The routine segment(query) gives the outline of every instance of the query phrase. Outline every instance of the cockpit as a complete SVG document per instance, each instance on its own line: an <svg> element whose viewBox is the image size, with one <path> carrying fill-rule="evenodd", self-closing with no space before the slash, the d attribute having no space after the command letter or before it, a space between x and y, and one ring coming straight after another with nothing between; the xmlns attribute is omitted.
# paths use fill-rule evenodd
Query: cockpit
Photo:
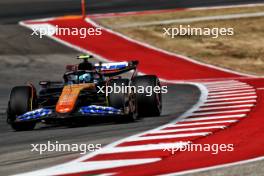
<svg viewBox="0 0 264 176"><path fill-rule="evenodd" d="M102 80L102 75L101 77L98 73L91 71L80 70L76 71L66 72L64 75L64 80L65 84L73 84L90 83L96 83L101 80Z"/></svg>

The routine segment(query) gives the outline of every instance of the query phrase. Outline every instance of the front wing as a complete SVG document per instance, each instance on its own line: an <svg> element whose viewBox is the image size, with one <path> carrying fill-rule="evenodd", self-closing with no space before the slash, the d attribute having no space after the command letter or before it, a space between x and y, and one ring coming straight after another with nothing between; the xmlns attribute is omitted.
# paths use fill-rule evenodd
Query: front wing
<svg viewBox="0 0 264 176"><path fill-rule="evenodd" d="M56 113L54 109L52 109L42 108L31 111L28 112L19 116L17 116L16 121L17 122L31 121L35 121L54 118L62 119L61 118L79 117L84 116L84 117L95 116L114 116L125 115L125 114L122 109L117 109L113 107L103 106L94 105L90 105L88 106L84 106L80 107L77 111L73 112L74 113L64 114Z"/></svg>

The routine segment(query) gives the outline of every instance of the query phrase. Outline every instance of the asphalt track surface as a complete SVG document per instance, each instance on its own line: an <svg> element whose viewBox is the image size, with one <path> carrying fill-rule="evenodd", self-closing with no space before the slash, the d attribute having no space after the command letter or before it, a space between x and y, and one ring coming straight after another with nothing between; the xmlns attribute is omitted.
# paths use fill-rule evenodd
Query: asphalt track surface
<svg viewBox="0 0 264 176"><path fill-rule="evenodd" d="M32 146L29 144L46 143L49 141L71 144L101 144L102 146L127 136L148 130L164 124L176 118L181 114L192 106L197 100L196 98L199 97L199 92L194 86L178 85L176 86L172 86L169 90L170 94L164 97L164 114L160 117L151 117L140 120L134 123L117 124L107 120L92 121L88 121L87 125L79 126L55 126L39 125L34 131L22 132L15 132L5 125L4 120L1 120L0 125L1 132L0 137L1 142L0 155L1 155L0 162L0 171L1 175L13 174L42 168L69 161L80 156L77 152L48 152L41 155L37 152L31 152Z"/></svg>
<svg viewBox="0 0 264 176"><path fill-rule="evenodd" d="M28 81L32 81L35 85L40 80L61 80L65 65L76 62L74 58L80 53L60 45L46 38L40 39L30 36L30 30L14 25L5 25L5 27L0 29L0 34L1 41L7 41L0 44L1 52L0 58L1 62L1 75L0 79L1 83L0 94L1 98L0 103L1 111L0 128L0 157L0 175L6 175L24 172L42 168L69 161L80 156L79 153L65 152L53 152L40 155L36 152L30 152L32 148L30 144L43 143L47 143L47 141L58 141L61 143L73 143L100 144L104 145L133 134L157 127L170 121L176 118L196 103L200 93L196 87L185 85L170 86L168 94L164 96L164 109L162 117L154 118L146 118L135 123L125 124L117 124L113 123L109 120L92 121L88 121L88 124L81 127L71 126L41 125L37 126L36 130L27 132L15 132L6 124L5 120L6 116L4 112L11 87L23 84Z"/></svg>
<svg viewBox="0 0 264 176"><path fill-rule="evenodd" d="M117 12L136 11L144 10L163 9L177 8L196 7L212 6L231 5L239 4L258 3L263 2L263 0L205 0L200 1L196 0L145 0L138 1L128 0L87 0L87 10L90 14L99 13ZM7 1L0 1L0 23L15 23L19 20L48 17L55 16L72 14L76 14L80 13L80 0L42 0L38 1L32 0L11 0Z"/></svg>
<svg viewBox="0 0 264 176"><path fill-rule="evenodd" d="M1 132L0 137L0 153L1 157L0 162L0 175L14 174L37 169L68 161L79 156L79 153L52 153L41 155L30 151L31 148L30 143L44 143L50 140L57 140L63 143L100 143L104 145L124 137L159 126L175 118L192 106L197 100L199 96L199 92L195 87L179 85L180 86L171 86L168 95L164 97L164 113L162 117L158 118L147 118L141 121L129 124L114 124L110 122L94 122L90 125L81 127L49 126L38 126L36 130L31 132L14 132L6 125L4 111L7 102L9 91L12 86L30 81L37 83L38 80L50 79L55 80L61 79L61 73L63 73L65 64L75 62L72 60L78 53L75 51L67 48L47 39L40 39L30 36L30 31L15 25L19 20L63 15L66 14L77 14L80 10L79 2L75 0L70 0L54 1L48 0L42 1L24 0L0 1L0 57L1 63L0 68L1 80L0 93L0 110L1 114L0 127ZM226 0L210 1L174 1L172 0L162 1L162 6L158 0L152 1L142 1L138 2L125 0L126 1L104 1L98 0L87 7L89 12L95 13L158 9L190 7L234 4L255 3L263 1L246 1L236 0L230 1Z"/></svg>

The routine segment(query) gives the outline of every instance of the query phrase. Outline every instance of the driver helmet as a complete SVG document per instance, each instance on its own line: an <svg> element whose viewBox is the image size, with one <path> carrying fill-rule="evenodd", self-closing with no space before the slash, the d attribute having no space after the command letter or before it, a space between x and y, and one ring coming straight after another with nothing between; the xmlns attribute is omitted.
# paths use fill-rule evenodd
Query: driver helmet
<svg viewBox="0 0 264 176"><path fill-rule="evenodd" d="M91 74L87 73L84 74L79 76L79 82L83 83L87 83L92 81L92 77Z"/></svg>

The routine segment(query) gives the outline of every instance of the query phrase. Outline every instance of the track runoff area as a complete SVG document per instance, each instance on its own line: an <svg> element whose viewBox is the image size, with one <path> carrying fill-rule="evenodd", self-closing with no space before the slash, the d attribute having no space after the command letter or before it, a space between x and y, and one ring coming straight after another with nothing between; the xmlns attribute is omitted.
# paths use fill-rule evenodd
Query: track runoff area
<svg viewBox="0 0 264 176"><path fill-rule="evenodd" d="M97 151L70 162L49 168L23 174L22 175L91 175L95 174L116 175L178 175L240 164L263 159L264 151L262 147L264 143L263 138L264 118L262 118L264 103L264 79L231 71L200 63L184 56L174 54L134 40L101 26L93 21L94 18L121 15L152 13L156 13L160 11L139 12L95 15L86 17L84 11L83 16L70 16L19 22L23 26L32 29L40 34L43 27L50 32L44 31L45 35L65 45L80 51L93 54L103 61L122 61L126 59L136 59L140 61L139 69L141 73L158 75L165 82L173 84L182 83L195 85L201 90L201 96L199 102L191 109L174 121L152 130L126 138L111 144ZM62 28L79 29L86 28L95 34L84 38L79 35L60 35L53 31L58 27ZM192 146L212 146L208 151L194 151L190 150Z"/></svg>

